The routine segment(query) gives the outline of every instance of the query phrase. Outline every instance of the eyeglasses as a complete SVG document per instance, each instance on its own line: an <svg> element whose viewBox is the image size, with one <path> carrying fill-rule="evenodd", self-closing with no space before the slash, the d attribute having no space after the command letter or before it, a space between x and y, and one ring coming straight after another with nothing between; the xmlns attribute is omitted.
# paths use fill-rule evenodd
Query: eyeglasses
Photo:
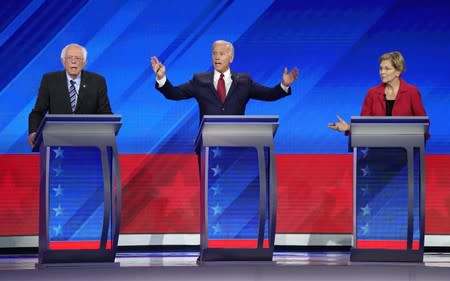
<svg viewBox="0 0 450 281"><path fill-rule="evenodd" d="M82 57L74 56L70 56L63 58L67 61L74 61L78 63L79 62L83 61L83 58Z"/></svg>

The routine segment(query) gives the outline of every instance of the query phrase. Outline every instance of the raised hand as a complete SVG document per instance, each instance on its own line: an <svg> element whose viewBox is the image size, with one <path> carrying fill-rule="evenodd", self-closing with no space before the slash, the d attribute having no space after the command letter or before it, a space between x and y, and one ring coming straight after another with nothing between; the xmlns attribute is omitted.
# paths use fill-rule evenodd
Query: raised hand
<svg viewBox="0 0 450 281"><path fill-rule="evenodd" d="M282 84L287 87L291 86L291 84L295 81L298 76L299 72L299 69L295 67L289 73L288 70L285 66L282 78Z"/></svg>
<svg viewBox="0 0 450 281"><path fill-rule="evenodd" d="M162 79L166 74L166 70L164 65L160 62L156 56L152 56L151 59L151 65L154 72L157 78L158 79Z"/></svg>
<svg viewBox="0 0 450 281"><path fill-rule="evenodd" d="M350 125L344 120L339 116L337 114L336 116L339 121L338 123L329 123L327 127L337 131L344 132L349 131L350 129Z"/></svg>

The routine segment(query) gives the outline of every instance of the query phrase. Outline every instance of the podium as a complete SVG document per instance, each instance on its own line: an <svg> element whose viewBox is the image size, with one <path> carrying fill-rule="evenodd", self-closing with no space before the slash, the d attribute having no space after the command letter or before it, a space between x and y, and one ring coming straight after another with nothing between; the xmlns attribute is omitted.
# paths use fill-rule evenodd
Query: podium
<svg viewBox="0 0 450 281"><path fill-rule="evenodd" d="M425 203L425 178L424 147L425 137L429 124L428 117L352 117L350 144L353 149L353 223L353 239L350 261L365 261L422 262L424 249Z"/></svg>
<svg viewBox="0 0 450 281"><path fill-rule="evenodd" d="M279 125L277 116L207 116L202 119L199 133L196 140L196 148L199 158L201 181L201 204L200 262L211 261L271 261L273 254L276 220L276 176L273 138Z"/></svg>
<svg viewBox="0 0 450 281"><path fill-rule="evenodd" d="M115 138L121 126L121 116L115 115L47 115L41 123L37 133L36 144L33 151L40 151L40 198L39 221L39 252L38 267L44 267L54 265L84 263L113 263L115 259L120 225L121 186L117 148Z"/></svg>

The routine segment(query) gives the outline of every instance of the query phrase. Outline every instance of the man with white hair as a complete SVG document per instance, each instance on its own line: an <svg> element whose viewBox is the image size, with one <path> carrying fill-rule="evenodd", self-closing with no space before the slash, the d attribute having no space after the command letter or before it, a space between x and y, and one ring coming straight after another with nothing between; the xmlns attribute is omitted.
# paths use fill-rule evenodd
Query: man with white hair
<svg viewBox="0 0 450 281"><path fill-rule="evenodd" d="M72 43L63 48L61 54L61 60L64 70L44 74L40 84L38 96L34 107L29 115L29 131L28 142L33 148L36 135L36 131L40 124L46 113L53 114L112 114L108 96L106 82L103 76L83 70L87 60L87 51L83 46Z"/></svg>
<svg viewBox="0 0 450 281"><path fill-rule="evenodd" d="M176 100L195 98L199 104L200 112L200 120L205 115L244 115L247 103L251 99L270 101L274 101L291 94L291 86L298 76L299 70L295 68L289 72L286 67L283 72L281 82L273 87L267 87L254 82L248 74L231 72L230 65L234 58L234 48L232 43L222 40L218 40L213 43L212 50L212 60L214 71L210 72L196 73L190 81L179 86L173 86L167 78L165 66L155 57L151 57L151 65L156 77L156 89L162 93L167 99Z"/></svg>

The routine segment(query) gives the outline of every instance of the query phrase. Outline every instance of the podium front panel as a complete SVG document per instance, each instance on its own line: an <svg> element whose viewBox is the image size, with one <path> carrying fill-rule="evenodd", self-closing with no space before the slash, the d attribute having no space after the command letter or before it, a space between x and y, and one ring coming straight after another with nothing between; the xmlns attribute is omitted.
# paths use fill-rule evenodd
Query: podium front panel
<svg viewBox="0 0 450 281"><path fill-rule="evenodd" d="M278 116L204 116L196 142L197 152L199 153L201 180L201 212L200 261L272 261L275 236L276 218L276 179L273 143L273 138L278 125Z"/></svg>
<svg viewBox="0 0 450 281"><path fill-rule="evenodd" d="M96 147L86 147L55 146L46 148L49 150L49 189L48 195L49 209L49 250L74 249L100 249L102 237L102 228L98 226L103 225L104 217L104 201L105 185L102 166L97 164L102 162L100 148ZM111 227L108 227L106 241L106 249L111 249Z"/></svg>
<svg viewBox="0 0 450 281"><path fill-rule="evenodd" d="M355 249L385 249L404 250L408 249L408 216L409 180L407 150L403 148L390 148L378 147L366 148L359 147L356 151L356 199L355 206L356 222ZM414 187L414 199L412 234L412 244L411 249L418 250L420 241L419 208L419 176L420 158L417 150L414 159L415 174Z"/></svg>
<svg viewBox="0 0 450 281"><path fill-rule="evenodd" d="M265 248L269 246L268 239L268 219L266 210L268 210L267 201L261 203L261 199L267 198L267 196L261 196L260 183L261 176L260 171L258 148L254 147L209 147L208 160L209 164L207 189L208 207L207 215L208 219L208 248L258 248L258 241L260 237ZM260 217L264 216L262 227L260 224Z"/></svg>
<svg viewBox="0 0 450 281"><path fill-rule="evenodd" d="M424 116L404 117L362 117L352 117L351 132L351 144L353 148L354 170L354 196L353 215L354 219L353 244L350 257L352 261L385 261L408 262L422 262L424 249L425 207L425 186L424 143L429 124L428 117Z"/></svg>

